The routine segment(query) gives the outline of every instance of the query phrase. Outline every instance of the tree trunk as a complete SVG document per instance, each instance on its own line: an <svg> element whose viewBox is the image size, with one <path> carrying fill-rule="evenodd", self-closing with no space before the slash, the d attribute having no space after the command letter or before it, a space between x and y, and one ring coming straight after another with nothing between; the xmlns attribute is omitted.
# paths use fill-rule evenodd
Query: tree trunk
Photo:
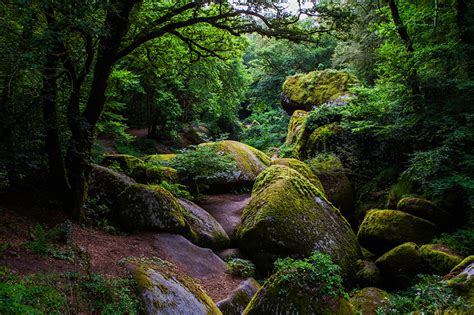
<svg viewBox="0 0 474 315"><path fill-rule="evenodd" d="M86 107L81 116L77 118L72 134L71 143L68 158L68 173L70 177L71 191L69 203L69 208L74 218L79 219L83 217L82 207L87 197L87 185L89 174L89 169L91 152L93 141L93 135L95 126L103 110L106 99L105 94L107 86L107 82L117 57L118 50L129 27L129 15L133 8L139 1L135 0L130 1L122 0L112 4L107 14L105 22L105 28L108 32L99 39L98 48L98 52L92 82L91 88Z"/></svg>

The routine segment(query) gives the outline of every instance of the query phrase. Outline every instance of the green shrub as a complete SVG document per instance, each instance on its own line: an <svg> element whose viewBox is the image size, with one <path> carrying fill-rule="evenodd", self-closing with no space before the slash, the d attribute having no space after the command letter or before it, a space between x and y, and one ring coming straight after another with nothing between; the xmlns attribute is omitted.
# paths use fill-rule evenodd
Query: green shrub
<svg viewBox="0 0 474 315"><path fill-rule="evenodd" d="M470 227L472 228L460 229L457 230L452 233L442 233L439 237L434 239L432 243L445 245L451 249L459 253L460 255L465 256L471 255L474 251L474 228Z"/></svg>
<svg viewBox="0 0 474 315"><path fill-rule="evenodd" d="M42 225L38 224L33 228L30 234L32 240L26 243L26 247L37 254L44 255L49 255L55 258L59 259L72 261L76 258L75 253L71 248L63 250L58 248L55 242L66 244L70 244L72 240L72 223L69 221L65 221L64 223L56 225L55 227L48 229Z"/></svg>
<svg viewBox="0 0 474 315"><path fill-rule="evenodd" d="M72 314L84 313L91 314L139 314L141 310L141 304L136 292L135 284L131 278L106 278L98 274L92 274L88 276L77 273L66 273L61 275L53 273L24 276L18 276L3 267L0 271L0 314L61 314L65 313Z"/></svg>
<svg viewBox="0 0 474 315"><path fill-rule="evenodd" d="M468 310L469 304L461 298L455 295L453 291L441 277L437 276L420 275L417 283L411 287L404 291L390 294L389 303L377 310L377 314L406 314L414 312L421 312L424 314L442 314L445 309L452 308L465 311ZM469 314L467 312L461 314Z"/></svg>
<svg viewBox="0 0 474 315"><path fill-rule="evenodd" d="M314 130L319 127L335 122L339 122L342 116L341 113L341 108L343 107L337 106L323 105L316 108L308 113L305 120L305 127L309 130Z"/></svg>
<svg viewBox="0 0 474 315"><path fill-rule="evenodd" d="M299 260L290 258L278 259L275 263L275 270L278 276L279 285L282 289L281 295L285 295L289 293L284 287L299 287L303 289L307 287L314 287L315 283L321 284L319 292L322 296L329 296L333 297L337 296L344 297L348 297L342 285L341 268L337 265L333 263L329 255L315 251L310 257Z"/></svg>
<svg viewBox="0 0 474 315"><path fill-rule="evenodd" d="M233 275L245 278L255 277L255 265L250 261L245 259L230 257L232 258L227 259L226 262L229 268L229 272Z"/></svg>
<svg viewBox="0 0 474 315"><path fill-rule="evenodd" d="M186 186L179 184L175 183L171 183L165 180L164 180L158 185L172 193L175 197L180 198L189 199L187 200L192 200L193 198L189 191L186 188Z"/></svg>
<svg viewBox="0 0 474 315"><path fill-rule="evenodd" d="M84 206L85 210L85 214L84 223L89 226L92 226L108 233L118 235L122 234L119 229L117 224L113 222L113 211L105 203L100 203L97 199L93 198L89 198L86 202ZM117 161L112 162L112 167L108 167L116 170L118 165L118 171L120 170L120 166L119 166Z"/></svg>
<svg viewBox="0 0 474 315"><path fill-rule="evenodd" d="M217 153L211 146L194 146L182 151L173 159L169 163L170 166L178 171L179 178L192 183L197 192L199 192L200 188L212 183L222 181L226 178L233 175L237 171L236 162L232 155L223 153Z"/></svg>

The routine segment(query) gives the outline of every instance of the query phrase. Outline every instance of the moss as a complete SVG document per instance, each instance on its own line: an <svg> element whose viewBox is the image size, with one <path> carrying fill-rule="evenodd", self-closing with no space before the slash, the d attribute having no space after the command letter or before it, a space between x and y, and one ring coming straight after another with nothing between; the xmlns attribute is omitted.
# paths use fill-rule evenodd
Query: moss
<svg viewBox="0 0 474 315"><path fill-rule="evenodd" d="M326 193L327 197L336 207L340 209L345 216L351 219L353 218L353 190L350 182L345 173L345 170L340 160L337 156L330 154L323 154L307 161L308 164L313 171L320 180Z"/></svg>
<svg viewBox="0 0 474 315"><path fill-rule="evenodd" d="M296 159L290 158L279 158L272 161L273 166L274 165L282 165L287 166L297 171L307 179L319 190L324 193L325 193L324 188L319 179L307 164Z"/></svg>
<svg viewBox="0 0 474 315"><path fill-rule="evenodd" d="M339 139L343 132L343 130L338 123L335 122L330 124L324 125L317 128L313 131L309 133L308 128L304 128L297 138L293 150L293 155L302 159L303 158L314 156L320 153L326 152L337 145Z"/></svg>
<svg viewBox="0 0 474 315"><path fill-rule="evenodd" d="M407 242L392 249L384 254L376 260L376 266L380 269L385 286L394 287L403 287L408 285L415 275L424 271L424 266L420 251L420 250L416 244L412 242Z"/></svg>
<svg viewBox="0 0 474 315"><path fill-rule="evenodd" d="M360 244L369 250L375 253L381 253L394 247L406 242L415 242L421 244L429 242L437 233L437 227L433 223L415 216L396 210L382 210L374 209L368 211L362 223L359 228L358 237Z"/></svg>
<svg viewBox="0 0 474 315"><path fill-rule="evenodd" d="M415 184L411 180L407 178L402 176L399 181L392 185L389 190L387 200L386 207L391 209L395 209L398 203L402 198L409 197L415 197Z"/></svg>
<svg viewBox="0 0 474 315"><path fill-rule="evenodd" d="M302 257L310 255L313 250L319 250L330 255L342 268L345 274L349 274L354 267L354 263L360 256L360 250L350 226L337 209L326 200L325 195L298 172L288 167L280 165L273 165L259 175L254 185L250 202L243 212L241 225L237 233L237 239L240 246L247 251L259 268L267 271L272 269L272 263L276 258L288 256Z"/></svg>
<svg viewBox="0 0 474 315"><path fill-rule="evenodd" d="M310 72L306 74L298 74L288 77L285 81L282 88L282 98L283 106L287 112L291 112L297 109L311 110L312 106L319 106L325 103L333 103L338 104L345 103L344 98L350 96L349 88L357 83L357 79L352 75L345 71L333 70L323 70Z"/></svg>
<svg viewBox="0 0 474 315"><path fill-rule="evenodd" d="M218 142L201 144L202 145L208 145L214 148L218 152L224 152L233 156L237 165L238 173L234 174L234 178L229 178L229 182L243 181L244 182L253 182L260 173L271 163L271 159L264 153L248 145L236 141L228 140Z"/></svg>
<svg viewBox="0 0 474 315"><path fill-rule="evenodd" d="M149 155L144 158L144 161L147 162L158 164L159 164L173 160L176 156L176 154L156 154L152 155Z"/></svg>
<svg viewBox="0 0 474 315"><path fill-rule="evenodd" d="M379 289L375 287L367 287L358 291L350 298L349 302L354 306L355 310L359 312L364 315L374 315L378 314L377 309L389 303L389 295L386 291Z"/></svg>
<svg viewBox="0 0 474 315"><path fill-rule="evenodd" d="M130 155L122 154L107 154L109 155L105 155L102 161L102 165L107 166L109 166L115 163L118 163L122 172L123 172L128 175L132 173L133 169L134 169L139 166L144 164L144 162L138 158Z"/></svg>
<svg viewBox="0 0 474 315"><path fill-rule="evenodd" d="M452 269L450 272L451 273L458 273L465 269L468 266L472 264L474 264L474 255L472 255L465 258L459 263L454 267Z"/></svg>
<svg viewBox="0 0 474 315"><path fill-rule="evenodd" d="M420 198L410 197L400 199L397 205L397 209L425 219L440 225L447 225L452 219L451 215L447 212L438 207L432 202L428 200Z"/></svg>
<svg viewBox="0 0 474 315"><path fill-rule="evenodd" d="M299 135L306 117L308 113L306 111L300 110L296 110L291 117L288 127L287 137L286 138L285 145L289 146L289 145L293 144L296 139L297 139Z"/></svg>
<svg viewBox="0 0 474 315"><path fill-rule="evenodd" d="M448 285L454 289L457 293L468 301L472 305L474 305L474 278L473 274L474 264L474 255L472 255L467 257L452 269L450 273L447 277L451 279L448 280Z"/></svg>
<svg viewBox="0 0 474 315"><path fill-rule="evenodd" d="M443 275L447 274L454 267L462 261L462 257L461 257L447 247L443 245L435 244L428 244L422 246L420 250L423 259L427 265L431 268L432 272L436 274Z"/></svg>

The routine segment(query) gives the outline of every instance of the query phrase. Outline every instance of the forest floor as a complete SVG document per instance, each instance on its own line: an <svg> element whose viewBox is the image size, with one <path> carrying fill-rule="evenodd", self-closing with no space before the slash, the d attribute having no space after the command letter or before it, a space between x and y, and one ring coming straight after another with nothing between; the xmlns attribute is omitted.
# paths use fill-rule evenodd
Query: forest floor
<svg viewBox="0 0 474 315"><path fill-rule="evenodd" d="M73 258L75 259L54 258L54 255L40 254L32 250L28 245L34 240L33 233L35 227L39 224L50 227L68 220L67 216L49 206L33 206L33 202L22 196L0 196L0 266L5 266L19 275L38 273L86 272L85 261L89 262L91 272L95 272L108 277L122 277L127 275L127 270L120 264L120 260L130 257L156 257L172 261L177 266L178 270L192 277L185 261L177 261L163 250L168 244L159 244L167 239L161 238L156 233L146 232L127 235L113 235L97 229L86 227L73 223L71 234L73 248L87 259ZM193 277L216 303L224 298L243 281L243 279L235 277L226 272L215 272L202 277ZM67 252L71 245L61 244L53 244L58 251ZM198 263L205 265L210 263L204 256Z"/></svg>

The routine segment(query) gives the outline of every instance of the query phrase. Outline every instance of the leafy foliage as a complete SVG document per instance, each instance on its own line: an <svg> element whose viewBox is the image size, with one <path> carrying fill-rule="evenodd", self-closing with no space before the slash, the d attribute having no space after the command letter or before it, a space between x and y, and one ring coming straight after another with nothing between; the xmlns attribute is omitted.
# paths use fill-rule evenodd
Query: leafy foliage
<svg viewBox="0 0 474 315"><path fill-rule="evenodd" d="M229 258L226 262L229 268L229 272L233 275L240 277L245 278L255 277L255 273L256 269L254 264L250 261L245 259L237 258Z"/></svg>
<svg viewBox="0 0 474 315"><path fill-rule="evenodd" d="M459 253L460 255L465 256L471 255L474 251L474 228L470 227L472 228L467 228L459 229L451 233L442 233L439 237L435 238L432 242L438 244L442 244Z"/></svg>
<svg viewBox="0 0 474 315"><path fill-rule="evenodd" d="M336 296L345 297L346 295L345 291L342 285L341 271L340 267L333 263L329 255L314 251L310 257L299 260L290 258L278 259L275 263L275 272L277 273L279 281L281 281L281 287L285 289L285 283L289 286L303 288L317 284L321 287L319 293L323 296L329 296L334 297ZM284 295L287 293L284 289L280 294Z"/></svg>
<svg viewBox="0 0 474 315"><path fill-rule="evenodd" d="M438 276L433 276L421 275L416 284L404 291L391 294L389 299L389 303L377 310L377 314L395 314L417 312L425 312L431 314L441 313L449 308L463 312L467 312L471 306L466 301L459 297L454 293L453 289L448 286L447 282Z"/></svg>

